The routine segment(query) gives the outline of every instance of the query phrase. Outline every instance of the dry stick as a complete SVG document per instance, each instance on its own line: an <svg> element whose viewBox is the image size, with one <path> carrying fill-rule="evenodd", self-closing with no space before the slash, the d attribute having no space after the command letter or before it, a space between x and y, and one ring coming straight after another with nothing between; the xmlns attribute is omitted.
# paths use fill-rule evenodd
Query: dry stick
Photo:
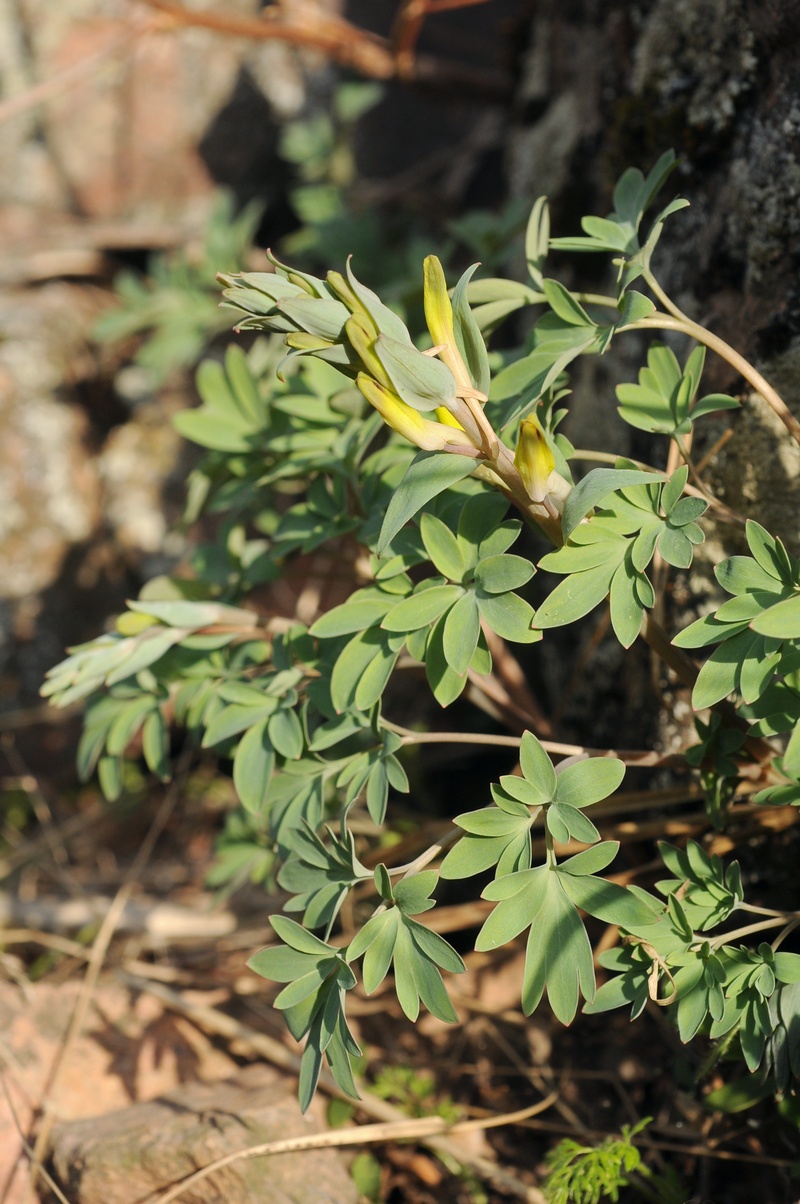
<svg viewBox="0 0 800 1204"><path fill-rule="evenodd" d="M276 7L264 11L260 17L245 17L230 13L213 11L190 11L170 0L143 0L147 6L170 17L176 26L205 28L219 34L256 40L283 40L321 52L343 65L349 66L372 78L389 79L396 73L394 59L384 39L359 29L343 19L326 14L315 5L299 5L291 11Z"/></svg>
<svg viewBox="0 0 800 1204"><path fill-rule="evenodd" d="M208 11L190 11L170 0L142 0L148 6L170 17L177 27L202 27L224 35L259 40L280 40L321 52L339 64L353 68L367 77L384 80L399 78L440 86L460 86L503 101L510 96L510 80L501 73L424 56L417 57L410 73L403 75L387 40L322 11L314 3L296 4L290 10L275 6L267 9L257 18L241 17L224 12Z"/></svg>
<svg viewBox="0 0 800 1204"><path fill-rule="evenodd" d="M544 1112L558 1100L557 1091L535 1105L515 1112L453 1123L437 1116L374 1124L311 1136L291 1138L261 1144L223 1156L192 1174L162 1195L153 1198L145 1204L169 1204L189 1189L218 1170L244 1159L315 1149L339 1147L427 1137L441 1133L449 1135L487 1129L521 1122ZM537 1193L529 1199L544 1199L543 1194Z"/></svg>
<svg viewBox="0 0 800 1204"><path fill-rule="evenodd" d="M734 432L732 428L728 428L715 442L712 446L702 457L696 466L696 470L700 475L733 436Z"/></svg>
<svg viewBox="0 0 800 1204"><path fill-rule="evenodd" d="M48 1187L62 1204L70 1204L70 1202L44 1166L36 1157L35 1152L24 1134L11 1096L7 1085L4 1073L0 1069L0 1084L6 1099L13 1122L24 1151L37 1171L41 1175Z"/></svg>
<svg viewBox="0 0 800 1204"><path fill-rule="evenodd" d="M280 1042L243 1024L212 1007L186 1000L181 994L161 985L124 972L117 972L117 978L130 987L153 995L172 1010L184 1014L200 1027L229 1040L247 1044L254 1053L296 1076L300 1068L300 1057L292 1053ZM544 1204L544 1198L539 1193L486 1159L471 1155L445 1136L422 1137L419 1143L471 1169L498 1189L531 1204ZM399 1109L367 1093L360 1101L354 1101L340 1089L328 1072L322 1071L319 1081L319 1088L330 1096L349 1104L376 1120L392 1122L408 1119Z"/></svg>
<svg viewBox="0 0 800 1204"><path fill-rule="evenodd" d="M47 1079L43 1094L44 1117L34 1145L35 1161L31 1171L30 1190L35 1186L38 1164L42 1160L48 1145L55 1117L54 1111L48 1105L56 1089L73 1047L83 1028L108 949L126 905L177 802L193 752L187 749L180 757L174 782L165 795L137 854L112 902L93 943L80 993L74 1009L66 1036Z"/></svg>
<svg viewBox="0 0 800 1204"><path fill-rule="evenodd" d="M391 32L391 44L398 70L401 76L407 76L413 72L415 47L430 6L430 0L402 0L400 7Z"/></svg>

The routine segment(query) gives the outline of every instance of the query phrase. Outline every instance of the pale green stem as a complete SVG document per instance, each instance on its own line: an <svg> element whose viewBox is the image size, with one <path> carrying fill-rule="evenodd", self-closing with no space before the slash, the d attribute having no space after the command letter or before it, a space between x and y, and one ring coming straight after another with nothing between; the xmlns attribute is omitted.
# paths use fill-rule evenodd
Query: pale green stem
<svg viewBox="0 0 800 1204"><path fill-rule="evenodd" d="M437 857L457 839L462 835L461 830L454 827L452 831L424 850L417 858L406 864L386 869L390 875L401 875L406 878L420 872L423 868Z"/></svg>
<svg viewBox="0 0 800 1204"><path fill-rule="evenodd" d="M800 915L791 920L779 934L772 943L772 948L775 952L791 932L800 925Z"/></svg>
<svg viewBox="0 0 800 1204"><path fill-rule="evenodd" d="M557 865L557 861L554 848L554 840L546 823L546 812L544 817L545 823L544 828L546 851L546 864L548 869L555 869Z"/></svg>
<svg viewBox="0 0 800 1204"><path fill-rule="evenodd" d="M586 305L592 305L619 310L618 299L611 296L588 293L576 292L571 295L580 303Z"/></svg>
<svg viewBox="0 0 800 1204"><path fill-rule="evenodd" d="M677 319L683 322L688 322L692 320L673 302L662 288L650 270L646 269L643 275L646 282L654 294L670 314Z"/></svg>
<svg viewBox="0 0 800 1204"><path fill-rule="evenodd" d="M738 905L737 910L744 911L753 914L779 918L783 920L787 920L791 917L795 917L800 918L800 912L793 912L766 908L742 902Z"/></svg>
<svg viewBox="0 0 800 1204"><path fill-rule="evenodd" d="M412 745L444 743L492 745L513 748L518 748L521 743L521 737L462 732L414 732L382 719L382 725L401 737L404 746Z"/></svg>
<svg viewBox="0 0 800 1204"><path fill-rule="evenodd" d="M586 449L575 449L571 458L577 460L610 464L614 465L620 458L619 453L610 453ZM647 463L626 457L630 462L643 471L650 472L661 475L661 470Z"/></svg>
<svg viewBox="0 0 800 1204"><path fill-rule="evenodd" d="M784 923L785 917L781 916L764 920L723 934L713 940L710 944L710 948L714 951L722 946L731 942L764 930L777 927Z"/></svg>

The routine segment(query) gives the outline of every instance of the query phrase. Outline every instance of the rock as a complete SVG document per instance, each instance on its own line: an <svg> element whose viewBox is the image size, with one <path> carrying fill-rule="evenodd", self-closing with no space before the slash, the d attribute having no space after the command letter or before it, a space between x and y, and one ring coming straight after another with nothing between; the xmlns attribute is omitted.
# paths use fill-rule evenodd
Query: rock
<svg viewBox="0 0 800 1204"><path fill-rule="evenodd" d="M64 1068L52 1104L59 1119L73 1122L100 1112L123 1109L133 1100L150 1100L189 1079L220 1080L234 1073L237 1064L188 1021L165 1012L161 1003L148 993L133 997L125 987L103 982L94 993L87 1022ZM82 984L73 980L58 985L0 982L0 1028L8 1096L0 1095L0 1181L6 1188L5 1204L22 1204L27 1198L27 1165L16 1125L30 1133L34 1109L40 1105L50 1072L63 1041Z"/></svg>
<svg viewBox="0 0 800 1204"><path fill-rule="evenodd" d="M16 600L38 593L55 581L68 546L88 539L99 519L99 483L85 446L89 423L79 407L62 403L57 396L70 356L79 356L85 331L67 286L52 285L38 295L12 294L0 301L0 548L0 597Z"/></svg>
<svg viewBox="0 0 800 1204"><path fill-rule="evenodd" d="M292 1085L267 1066L253 1066L223 1082L184 1085L159 1099L96 1118L59 1126L53 1133L53 1165L64 1190L75 1204L135 1204L154 1191L161 1191L210 1162L233 1151L258 1144L314 1133L316 1125L300 1113ZM236 1161L181 1194L182 1204L357 1204L358 1193L339 1156L334 1150L312 1150Z"/></svg>

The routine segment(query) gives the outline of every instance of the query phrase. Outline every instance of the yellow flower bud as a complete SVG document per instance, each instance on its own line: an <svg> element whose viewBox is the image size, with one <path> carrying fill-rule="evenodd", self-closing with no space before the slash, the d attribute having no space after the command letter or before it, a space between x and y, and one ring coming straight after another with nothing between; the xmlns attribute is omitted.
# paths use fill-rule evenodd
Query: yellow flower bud
<svg viewBox="0 0 800 1204"><path fill-rule="evenodd" d="M426 320L434 345L440 346L439 357L450 369L456 381L458 395L475 393L469 373L458 348L454 330L452 306L448 293L444 272L438 257L431 255L424 260L424 308Z"/></svg>
<svg viewBox="0 0 800 1204"><path fill-rule="evenodd" d="M514 463L524 483L529 495L534 502L543 502L549 491L550 478L555 468L555 459L537 419L531 416L521 421Z"/></svg>
<svg viewBox="0 0 800 1204"><path fill-rule="evenodd" d="M364 396L378 411L388 425L422 450L430 451L455 450L462 447L467 448L474 454L476 449L464 431L456 425L445 424L427 419L392 392L363 372L356 377L356 384Z"/></svg>

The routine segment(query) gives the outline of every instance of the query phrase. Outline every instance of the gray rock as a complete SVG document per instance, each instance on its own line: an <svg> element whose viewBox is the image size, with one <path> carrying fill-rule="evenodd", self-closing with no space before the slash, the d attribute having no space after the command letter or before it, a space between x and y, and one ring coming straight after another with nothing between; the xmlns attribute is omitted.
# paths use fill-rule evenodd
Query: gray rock
<svg viewBox="0 0 800 1204"><path fill-rule="evenodd" d="M170 1092L159 1099L96 1118L61 1124L53 1132L53 1164L57 1177L73 1204L133 1204L171 1185L218 1158L236 1150L267 1142L315 1133L315 1121L300 1113L292 1085L267 1066L252 1066L222 1083L192 1083ZM358 1192L339 1154L333 1150L315 1150L238 1160L181 1194L182 1204L357 1204Z"/></svg>

